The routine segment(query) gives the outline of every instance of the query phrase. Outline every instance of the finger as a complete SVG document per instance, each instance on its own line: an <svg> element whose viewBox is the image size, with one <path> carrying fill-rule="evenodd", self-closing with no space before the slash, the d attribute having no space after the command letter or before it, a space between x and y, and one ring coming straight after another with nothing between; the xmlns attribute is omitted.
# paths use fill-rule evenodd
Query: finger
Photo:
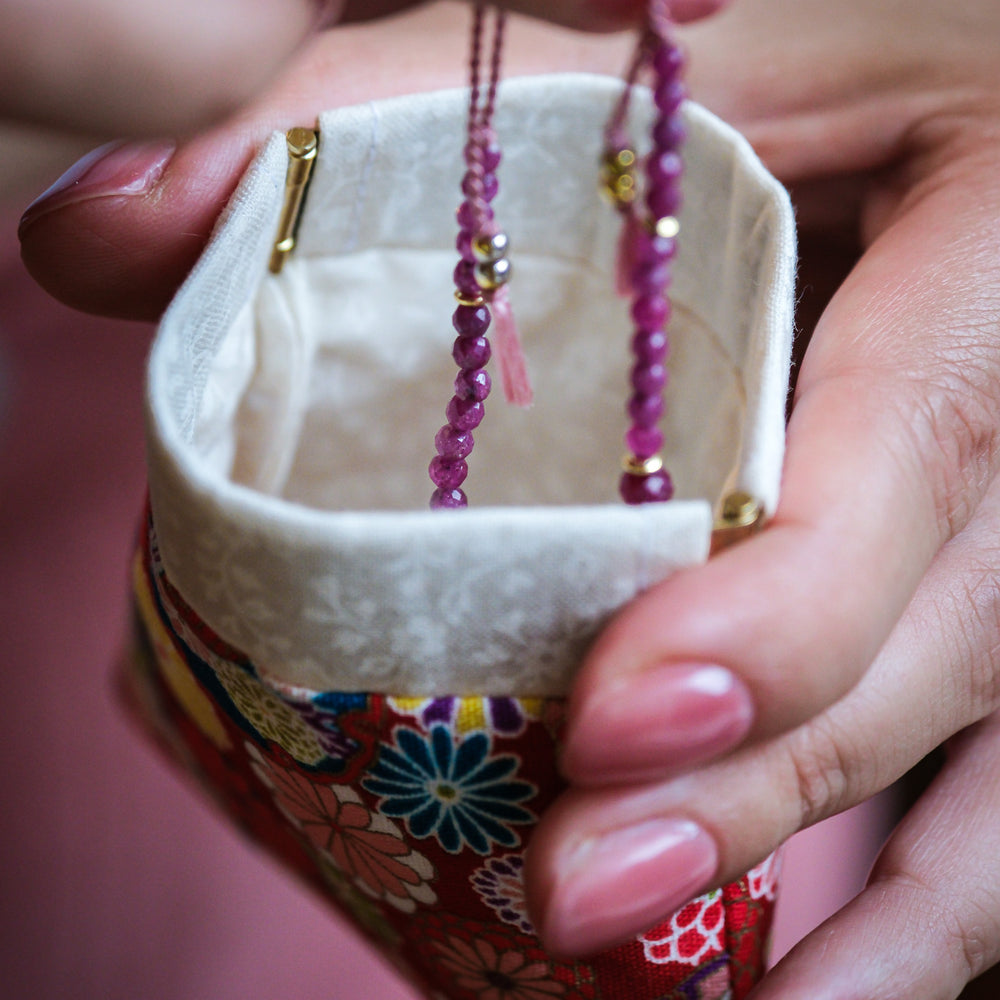
<svg viewBox="0 0 1000 1000"><path fill-rule="evenodd" d="M1000 708L1000 686L992 653L1000 644L1000 597L990 568L1000 564L1000 546L994 529L1000 514L1000 487L993 487L967 528L943 550L871 670L847 697L795 731L678 778L640 788L623 787L569 794L546 816L530 847L529 876L533 905L550 947L563 954L580 954L633 935L660 920L697 893L740 876L796 831L851 807L881 791L952 734ZM636 881L631 893L621 891L628 878Z"/></svg>
<svg viewBox="0 0 1000 1000"><path fill-rule="evenodd" d="M565 26L590 31L609 31L620 30L639 23L648 5L646 0L567 0L506 0L503 5L510 10L546 19ZM678 22L689 22L709 16L728 4L729 0L671 0L670 6L672 15Z"/></svg>
<svg viewBox="0 0 1000 1000"><path fill-rule="evenodd" d="M763 982L753 1000L839 1000L844 997L864 997L868 1000L895 1000L900 997L946 1000L957 997L966 983L1000 960L1000 854L997 850L997 830L1000 825L1000 721L995 715L953 741L945 768L902 823L881 854L864 892L795 948Z"/></svg>
<svg viewBox="0 0 1000 1000"><path fill-rule="evenodd" d="M264 87L316 24L323 8L322 0L178 0L135 4L119 0L93 0L87 3L49 1L3 4L4 29L0 36L0 117L99 135L145 135L184 132L230 113Z"/></svg>
<svg viewBox="0 0 1000 1000"><path fill-rule="evenodd" d="M28 209L19 231L27 270L54 296L81 310L128 318L156 319L203 249L215 221L257 147L273 131L313 122L319 111L403 93L462 85L468 21L448 5L412 13L381 24L343 27L315 39L265 97L233 121L175 148L167 143L117 145L105 150L105 158L78 166ZM569 34L538 22L515 20L510 26L507 67L511 75L562 69L614 72L624 63L630 39Z"/></svg>
<svg viewBox="0 0 1000 1000"><path fill-rule="evenodd" d="M669 779L669 761L717 751L719 705L729 711L733 701L723 684L691 684L692 670L664 667L666 692L641 676L633 697L634 677L606 676L602 706L574 710L564 764L579 787L545 817L533 841L528 875L535 915L550 947L561 953L583 953L638 932L700 891L740 875L797 829L866 798L891 782L939 741L998 704L992 652L1000 641L994 573L986 569L1000 562L995 537L997 498L990 493L970 523L961 497L975 508L992 476L993 451L968 448L965 433L996 420L989 409L947 426L950 405L932 395L943 371L990 376L998 367L985 329L963 349L976 345L976 366L949 354L973 332L980 307L989 315L1000 295L996 265L984 254L972 253L964 259L980 268L977 299L958 287L956 302L938 293L935 308L923 309L919 324L894 327L896 332L948 330L954 344L929 343L914 356L934 359L935 371L922 377L920 402L892 399L888 409L904 422L897 432L898 450L885 456L893 470L904 467L913 440L933 444L917 471L935 483L942 454L955 464L952 483L937 483L933 511L952 520L941 534L965 529L941 551L901 624L870 671L837 703L787 735L752 741L724 761ZM787 698L815 693L811 670L839 670L885 600L890 603L907 555L881 547L853 565L836 559L791 565L801 575L757 604L764 628L735 611L745 646L725 634L736 595L749 603L775 566L728 560L734 577L716 574L704 597L707 613L676 591L645 627L684 629L689 617L702 613L708 622L697 636L702 642L732 641L740 675L756 687L753 702L764 725L776 718L773 702L792 719L797 707ZM879 584L865 597L872 607L853 605L845 616L838 592L875 577ZM959 208L940 188L912 211L914 219L925 224L942 208ZM913 545L904 497L887 533L894 544ZM782 554L760 538L732 555ZM810 606L830 590L833 627ZM969 385L956 398L985 406L982 383ZM926 406L935 417L935 437L925 440L918 429ZM873 287L902 302L902 286L880 283ZM840 530L861 531L865 506L855 497L859 525L838 525ZM694 591L707 567L687 574L686 589ZM894 257L901 249L888 235L880 249ZM618 786L589 790L612 772ZM610 642L643 640L633 628ZM959 212L956 225L974 224L973 213ZM868 424L867 434L878 435L877 408ZM701 711L705 741L690 717ZM784 657L784 642L799 652L799 660ZM757 643L770 642L779 636L759 661ZM888 379L879 388L886 400L895 381ZM901 223L892 229L907 240L909 226ZM800 545L811 546L808 530L799 531ZM807 395L818 376L805 372ZM787 475L790 485L799 472L793 464ZM847 441L847 455L864 442ZM830 311L844 307L841 292ZM778 663L773 682L767 670ZM683 739L670 732L676 722Z"/></svg>
<svg viewBox="0 0 1000 1000"><path fill-rule="evenodd" d="M790 730L837 700L857 682L894 626L940 545L965 523L995 471L1000 352L989 334L990 310L997 308L1000 268L986 250L996 238L985 204L1000 206L1000 191L982 156L951 167L954 183L934 186L869 252L845 283L818 324L801 373L789 432L782 500L772 524L762 535L651 589L614 622L591 651L574 688L562 768L578 786L639 781L719 755L749 737L756 741ZM968 261L947 281L935 282L943 260Z"/></svg>

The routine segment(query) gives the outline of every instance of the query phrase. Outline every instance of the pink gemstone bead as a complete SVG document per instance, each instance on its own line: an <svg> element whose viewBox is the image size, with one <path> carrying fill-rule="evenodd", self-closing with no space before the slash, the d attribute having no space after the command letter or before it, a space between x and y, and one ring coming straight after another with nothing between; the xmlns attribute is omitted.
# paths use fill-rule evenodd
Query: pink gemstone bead
<svg viewBox="0 0 1000 1000"><path fill-rule="evenodd" d="M454 361L463 371L481 369L487 364L491 356L491 348L489 340L485 337L465 337L459 336L454 342L452 354Z"/></svg>
<svg viewBox="0 0 1000 1000"><path fill-rule="evenodd" d="M651 215L658 219L670 216L676 216L679 212L682 202L680 187L674 183L665 184L651 184L647 194L647 203Z"/></svg>
<svg viewBox="0 0 1000 1000"><path fill-rule="evenodd" d="M627 405L627 413L636 425L645 428L655 426L664 412L664 401L660 395L648 396L641 393L635 393L630 398Z"/></svg>
<svg viewBox="0 0 1000 1000"><path fill-rule="evenodd" d="M455 396L449 401L446 411L446 416L450 425L458 431L467 431L475 429L482 421L485 411L484 405L481 401L464 399Z"/></svg>
<svg viewBox="0 0 1000 1000"><path fill-rule="evenodd" d="M641 459L647 459L658 453L663 445L663 436L661 431L655 427L648 428L632 427L625 436L625 446L632 454Z"/></svg>
<svg viewBox="0 0 1000 1000"><path fill-rule="evenodd" d="M431 509L448 509L465 508L468 504L467 497L460 488L450 489L439 487L433 493L430 500L430 505Z"/></svg>
<svg viewBox="0 0 1000 1000"><path fill-rule="evenodd" d="M462 294L474 298L482 294L475 276L475 270L476 266L472 261L460 260L456 266L453 275L454 281L457 288Z"/></svg>
<svg viewBox="0 0 1000 1000"><path fill-rule="evenodd" d="M634 336L632 342L632 349L637 360L649 364L665 361L669 351L669 346L667 336L663 330L644 331L640 330Z"/></svg>
<svg viewBox="0 0 1000 1000"><path fill-rule="evenodd" d="M459 335L465 337L476 337L485 334L490 324L491 318L489 310L484 306L475 306L459 305L454 311L452 319L454 328Z"/></svg>
<svg viewBox="0 0 1000 1000"><path fill-rule="evenodd" d="M668 301L664 296L652 294L637 297L632 304L631 315L638 329L644 331L656 331L662 329L667 319L669 311Z"/></svg>
<svg viewBox="0 0 1000 1000"><path fill-rule="evenodd" d="M654 102L661 114L671 114L677 111L686 96L686 88L683 83L677 80L667 78L655 86L653 96Z"/></svg>
<svg viewBox="0 0 1000 1000"><path fill-rule="evenodd" d="M460 372L456 378L454 385L455 395L468 399L483 401L489 396L492 386L491 377L485 369L480 368Z"/></svg>
<svg viewBox="0 0 1000 1000"><path fill-rule="evenodd" d="M657 47L653 56L653 68L656 75L660 78L676 78L682 72L686 62L685 53L676 45L663 44Z"/></svg>
<svg viewBox="0 0 1000 1000"><path fill-rule="evenodd" d="M634 291L638 296L645 295L654 295L662 292L669 282L670 274L669 263L659 260L640 260L631 269L630 278Z"/></svg>
<svg viewBox="0 0 1000 1000"><path fill-rule="evenodd" d="M673 494L673 484L665 469L647 476L639 476L628 473L622 475L619 486L620 494L625 502L632 505L654 502L663 502L669 500Z"/></svg>
<svg viewBox="0 0 1000 1000"><path fill-rule="evenodd" d="M668 151L655 155L651 155L646 162L646 174L652 184L657 185L664 185L677 182L682 175L683 167L681 158L676 152Z"/></svg>
<svg viewBox="0 0 1000 1000"><path fill-rule="evenodd" d="M462 259L468 261L474 261L473 242L473 234L470 230L460 229L456 238L455 247Z"/></svg>
<svg viewBox="0 0 1000 1000"><path fill-rule="evenodd" d="M662 150L676 150L682 145L686 137L686 127L677 115L663 115L658 118L654 124L652 132L652 139L656 148Z"/></svg>
<svg viewBox="0 0 1000 1000"><path fill-rule="evenodd" d="M661 363L646 364L639 362L631 370L631 383L637 394L652 395L661 393L667 383L667 372L665 366Z"/></svg>
<svg viewBox="0 0 1000 1000"><path fill-rule="evenodd" d="M438 453L443 457L455 459L465 459L471 452L474 445L474 439L472 433L459 431L449 425L445 425L440 429L435 437L435 446Z"/></svg>
<svg viewBox="0 0 1000 1000"><path fill-rule="evenodd" d="M429 474L432 481L435 485L443 489L452 490L457 489L466 479L468 472L468 465L464 460L445 457L440 455L431 460L429 467Z"/></svg>

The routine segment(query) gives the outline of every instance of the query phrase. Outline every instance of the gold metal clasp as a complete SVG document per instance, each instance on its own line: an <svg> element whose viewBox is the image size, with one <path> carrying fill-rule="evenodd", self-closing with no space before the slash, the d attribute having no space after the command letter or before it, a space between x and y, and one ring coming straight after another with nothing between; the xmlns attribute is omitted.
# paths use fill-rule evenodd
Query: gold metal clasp
<svg viewBox="0 0 1000 1000"><path fill-rule="evenodd" d="M313 129L297 127L287 131L286 138L289 160L286 176L284 199L280 216L276 239L269 262L270 273L279 274L288 256L295 246L297 230L306 191L318 150L319 134Z"/></svg>
<svg viewBox="0 0 1000 1000"><path fill-rule="evenodd" d="M751 495L742 491L735 491L724 498L719 516L715 520L711 543L711 556L760 531L764 525L764 511L759 501Z"/></svg>

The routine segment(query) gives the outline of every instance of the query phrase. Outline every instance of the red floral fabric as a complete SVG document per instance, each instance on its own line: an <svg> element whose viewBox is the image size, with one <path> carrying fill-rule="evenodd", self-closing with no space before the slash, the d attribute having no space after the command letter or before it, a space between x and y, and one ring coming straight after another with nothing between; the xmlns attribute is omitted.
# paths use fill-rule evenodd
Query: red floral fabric
<svg viewBox="0 0 1000 1000"><path fill-rule="evenodd" d="M429 998L453 1000L741 1000L761 976L776 889L778 860L771 858L740 881L700 897L632 942L583 961L564 962L547 955L533 931L523 898L523 854L537 819L563 788L555 766L565 713L562 700L464 697L412 698L360 692L315 692L278 685L212 632L174 589L164 571L151 524L134 563L136 643L125 685L131 702L169 755L191 773L234 821L333 903Z"/></svg>

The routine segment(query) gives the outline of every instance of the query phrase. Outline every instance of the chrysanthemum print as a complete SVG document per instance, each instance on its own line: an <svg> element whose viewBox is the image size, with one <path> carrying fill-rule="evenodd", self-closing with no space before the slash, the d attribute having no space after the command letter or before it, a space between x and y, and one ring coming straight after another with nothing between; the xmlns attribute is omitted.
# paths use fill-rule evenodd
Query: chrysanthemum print
<svg viewBox="0 0 1000 1000"><path fill-rule="evenodd" d="M286 685L228 645L191 609L166 577L151 530L135 563L137 638L127 686L135 709L158 736L161 747L194 774L233 819L338 909L425 997L448 1000L744 1000L761 976L778 872L777 861L767 860L741 880L698 898L637 939L573 963L552 958L534 932L525 901L524 858L537 819L563 790L556 763L566 715L563 700L486 696L411 697L403 693L315 691Z"/></svg>
<svg viewBox="0 0 1000 1000"><path fill-rule="evenodd" d="M434 836L446 852L455 854L467 847L484 856L490 852L492 842L509 848L520 845L520 837L511 826L535 823L537 816L517 803L532 799L536 792L534 785L512 777L518 770L519 758L512 754L490 756L490 737L480 732L466 736L454 735L444 725L434 725L427 737L406 726L395 729L395 745L383 744L370 776L363 781L363 788L380 797L380 811L387 816L404 818L410 834L419 839Z"/></svg>

